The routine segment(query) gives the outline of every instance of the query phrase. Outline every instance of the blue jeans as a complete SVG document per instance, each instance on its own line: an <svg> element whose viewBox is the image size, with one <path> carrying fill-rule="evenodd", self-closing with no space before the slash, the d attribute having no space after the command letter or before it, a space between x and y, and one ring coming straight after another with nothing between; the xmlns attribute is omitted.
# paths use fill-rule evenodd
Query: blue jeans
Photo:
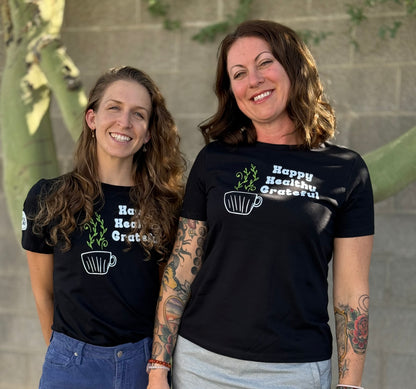
<svg viewBox="0 0 416 389"><path fill-rule="evenodd" d="M39 389L142 389L146 389L148 382L148 376L145 370L147 362L151 355L151 338L146 338L136 343L128 343L113 347L104 347L91 345L77 340L60 333L54 332L46 354Z"/></svg>

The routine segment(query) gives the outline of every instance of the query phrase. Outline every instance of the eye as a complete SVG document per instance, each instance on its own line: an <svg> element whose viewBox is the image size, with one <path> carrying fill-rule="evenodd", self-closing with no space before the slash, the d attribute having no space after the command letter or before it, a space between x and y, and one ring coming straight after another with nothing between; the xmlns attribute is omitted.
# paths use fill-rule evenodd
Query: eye
<svg viewBox="0 0 416 389"><path fill-rule="evenodd" d="M119 110L119 107L117 106L109 106L108 109L111 110Z"/></svg>
<svg viewBox="0 0 416 389"><path fill-rule="evenodd" d="M273 61L272 59L267 59L262 61L261 61L259 65L261 67L265 67L270 64L274 62Z"/></svg>
<svg viewBox="0 0 416 389"><path fill-rule="evenodd" d="M144 114L140 113L142 112L137 111L135 113L134 111L134 116L137 118L144 119L144 117L145 119Z"/></svg>
<svg viewBox="0 0 416 389"><path fill-rule="evenodd" d="M238 72L237 72L233 75L233 79L238 79L243 77L245 73L246 72L240 71Z"/></svg>

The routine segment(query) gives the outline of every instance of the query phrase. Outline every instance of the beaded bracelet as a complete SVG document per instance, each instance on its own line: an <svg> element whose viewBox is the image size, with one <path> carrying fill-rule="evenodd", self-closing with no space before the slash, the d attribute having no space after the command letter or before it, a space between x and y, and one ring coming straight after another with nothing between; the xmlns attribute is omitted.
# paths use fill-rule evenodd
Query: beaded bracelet
<svg viewBox="0 0 416 389"><path fill-rule="evenodd" d="M148 363L146 367L146 373L149 374L151 369L161 369L169 371L170 369L166 366L158 364L150 363Z"/></svg>
<svg viewBox="0 0 416 389"><path fill-rule="evenodd" d="M171 370L171 364L167 362L154 359L149 359L146 368L146 372L149 373L151 369L158 369L158 368L167 370Z"/></svg>
<svg viewBox="0 0 416 389"><path fill-rule="evenodd" d="M153 359L149 359L148 362L150 364L155 364L162 365L170 369L171 369L171 364L167 362L159 360Z"/></svg>
<svg viewBox="0 0 416 389"><path fill-rule="evenodd" d="M335 387L338 388L345 388L360 389L364 389L363 387L359 386L350 385L344 384L339 384Z"/></svg>

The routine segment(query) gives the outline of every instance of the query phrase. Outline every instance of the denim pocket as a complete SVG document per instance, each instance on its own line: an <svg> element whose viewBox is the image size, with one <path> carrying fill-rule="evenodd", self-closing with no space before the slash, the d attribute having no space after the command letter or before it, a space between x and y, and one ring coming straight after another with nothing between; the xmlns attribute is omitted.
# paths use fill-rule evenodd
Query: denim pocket
<svg viewBox="0 0 416 389"><path fill-rule="evenodd" d="M45 357L45 363L56 366L66 367L71 364L74 357L74 354L70 350L66 349L61 346L56 344L53 339L52 340L47 350Z"/></svg>

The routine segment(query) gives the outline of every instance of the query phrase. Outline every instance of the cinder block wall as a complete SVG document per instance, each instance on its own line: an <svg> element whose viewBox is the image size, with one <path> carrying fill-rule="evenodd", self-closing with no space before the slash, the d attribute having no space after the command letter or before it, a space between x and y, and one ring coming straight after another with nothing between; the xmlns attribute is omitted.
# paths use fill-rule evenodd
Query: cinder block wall
<svg viewBox="0 0 416 389"><path fill-rule="evenodd" d="M385 5L355 32L362 48L358 51L351 46L347 35L348 25L344 1L308 0L254 0L251 17L272 19L288 25L297 30L332 31L331 35L318 46L312 46L327 93L337 112L339 133L337 141L364 154L395 138L416 124L416 18L404 18L404 9L399 6ZM100 73L111 66L129 64L149 72L159 85L175 118L182 137L182 147L190 164L203 143L196 125L213 113L216 103L212 90L218 40L212 43L200 44L190 38L207 24L222 20L238 6L238 0L194 1L165 1L171 5L170 18L182 20L182 30L171 32L163 28L161 19L152 17L147 10L147 0L88 0L67 0L62 37L70 55L80 70L87 91ZM371 309L370 341L363 385L368 389L411 388L416 380L416 338L414 334L416 319L416 247L414 243L416 226L416 182L395 196L376 205L376 238L371 270ZM3 188L0 184L0 389L27 389L37 387L45 349L31 292L25 257L11 230L4 198ZM60 163L64 171L69 168L72 156L71 139L64 129L58 107L54 104L52 112ZM400 19L404 23L395 39L382 41L377 38L378 25ZM5 46L0 43L0 73L4 66Z"/></svg>

